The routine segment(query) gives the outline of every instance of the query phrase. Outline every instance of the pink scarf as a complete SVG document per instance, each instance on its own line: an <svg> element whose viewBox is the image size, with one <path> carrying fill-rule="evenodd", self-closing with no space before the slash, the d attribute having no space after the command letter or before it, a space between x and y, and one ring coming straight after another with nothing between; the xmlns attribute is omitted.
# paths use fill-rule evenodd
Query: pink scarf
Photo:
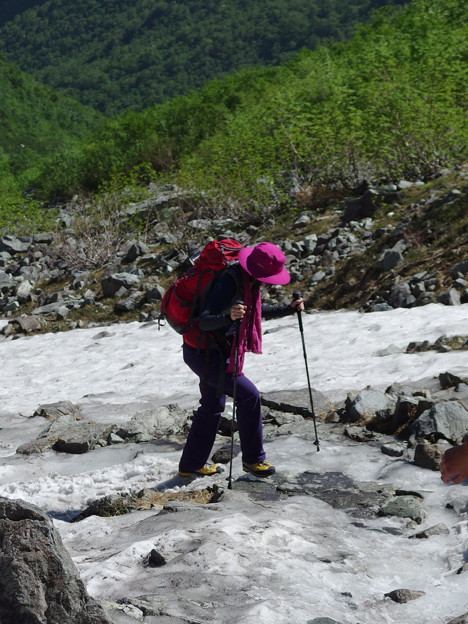
<svg viewBox="0 0 468 624"><path fill-rule="evenodd" d="M244 362L245 353L250 352L260 354L262 353L261 307L261 294L260 289L257 285L253 286L252 285L247 274L243 273L243 302L247 309L246 313L241 322L239 330L238 367L237 372L241 376ZM235 373L235 359L236 341L234 337L228 362L227 372L231 373Z"/></svg>

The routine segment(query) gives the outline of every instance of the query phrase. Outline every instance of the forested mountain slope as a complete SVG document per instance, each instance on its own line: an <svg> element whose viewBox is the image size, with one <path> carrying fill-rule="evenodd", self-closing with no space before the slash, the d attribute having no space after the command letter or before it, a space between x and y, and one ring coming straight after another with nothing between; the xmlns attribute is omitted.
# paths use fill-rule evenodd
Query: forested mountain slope
<svg viewBox="0 0 468 624"><path fill-rule="evenodd" d="M273 65L285 61L303 47L314 48L320 43L343 40L350 35L353 25L366 20L371 10L386 4L403 4L404 0L232 0L224 2L217 0L51 0L44 1L29 0L0 0L0 50L13 62L42 81L110 115L127 108L138 110L200 86L212 77L218 77L235 70L259 64Z"/></svg>
<svg viewBox="0 0 468 624"><path fill-rule="evenodd" d="M233 196L243 206L262 205L266 207L283 192L288 197L291 189L308 194L324 193L323 189L351 189L365 179L373 184L402 178L430 180L442 168L461 161L466 157L467 135L466 113L467 69L466 11L463 0L414 0L407 8L380 8L369 25L362 26L351 41L299 53L293 60L281 66L243 70L223 80L212 80L200 89L139 112L131 111L109 122L85 144L71 165L63 171L62 163L70 157L63 153L55 156L56 179L60 178L62 189L94 188L99 182L148 162L157 174L169 176L176 172L175 182L185 188L197 188L203 193L210 190L215 208L224 198L231 209ZM43 178L46 187L53 191L53 187Z"/></svg>
<svg viewBox="0 0 468 624"><path fill-rule="evenodd" d="M27 74L22 72L17 67L0 59L0 83L1 87L0 108L0 191L5 190L8 178L11 183L16 177L15 186L28 184L28 177L34 177L38 162L46 155L58 150L78 144L88 132L95 130L102 121L100 114L76 101L63 95L40 83Z"/></svg>

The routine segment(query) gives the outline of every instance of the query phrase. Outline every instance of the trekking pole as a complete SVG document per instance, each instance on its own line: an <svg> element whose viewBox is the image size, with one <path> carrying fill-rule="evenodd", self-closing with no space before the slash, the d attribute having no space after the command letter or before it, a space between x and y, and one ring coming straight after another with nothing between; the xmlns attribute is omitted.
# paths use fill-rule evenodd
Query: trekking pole
<svg viewBox="0 0 468 624"><path fill-rule="evenodd" d="M306 349L304 337L303 325L302 320L301 311L297 309L298 322L301 335L303 351L309 393L311 407L311 411L314 425L315 436L316 438L314 443L317 448L317 452L321 451L320 450L320 445L318 437L316 419L313 402L313 398L309 374L308 366ZM293 299L297 300L301 298L301 292L296 290L293 293Z"/></svg>
<svg viewBox="0 0 468 624"><path fill-rule="evenodd" d="M234 336L235 344L234 355L235 359L234 368L233 391L233 402L231 426L230 456L230 465L228 481L228 489L232 490L232 470L234 446L234 431L236 416L236 402L237 388L238 366L238 359L240 335L241 318L235 321L235 338ZM243 304L244 301L236 300L235 304Z"/></svg>

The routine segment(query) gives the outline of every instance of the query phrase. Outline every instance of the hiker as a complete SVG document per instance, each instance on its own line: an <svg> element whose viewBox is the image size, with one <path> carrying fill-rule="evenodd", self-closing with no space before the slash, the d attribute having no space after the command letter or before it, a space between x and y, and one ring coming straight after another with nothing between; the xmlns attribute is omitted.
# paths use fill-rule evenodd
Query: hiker
<svg viewBox="0 0 468 624"><path fill-rule="evenodd" d="M444 454L440 465L441 479L446 483L452 483L457 484L468 478L468 438L462 444L449 449Z"/></svg>
<svg viewBox="0 0 468 624"><path fill-rule="evenodd" d="M205 338L201 349L199 342L184 336L183 353L184 361L200 379L200 405L193 417L192 425L179 464L179 474L183 476L215 474L222 471L222 467L208 462L226 400L226 395L233 396L236 367L234 359L236 326L239 332L238 361L236 383L236 413L242 454L243 470L259 477L266 477L275 473L275 467L267 461L263 445L262 418L259 392L255 386L242 372L245 352L261 353L261 317L268 319L282 317L304 309L303 300L299 298L286 305L273 306L261 305L260 283L283 285L290 281L290 276L285 267L285 257L280 248L270 242L262 242L255 246L243 248L239 251L238 262L225 270L214 284L199 317L199 326Z"/></svg>

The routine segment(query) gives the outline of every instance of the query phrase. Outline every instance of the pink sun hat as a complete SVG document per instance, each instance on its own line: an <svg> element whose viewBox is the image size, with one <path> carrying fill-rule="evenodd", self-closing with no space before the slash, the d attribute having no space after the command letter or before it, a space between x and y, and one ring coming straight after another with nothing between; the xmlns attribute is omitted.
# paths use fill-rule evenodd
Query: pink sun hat
<svg viewBox="0 0 468 624"><path fill-rule="evenodd" d="M248 247L242 248L239 252L238 259L240 264L251 276L260 281L271 284L282 285L289 283L291 278L289 272L285 269L286 257L280 248L274 244L267 242L262 242L253 247Z"/></svg>

